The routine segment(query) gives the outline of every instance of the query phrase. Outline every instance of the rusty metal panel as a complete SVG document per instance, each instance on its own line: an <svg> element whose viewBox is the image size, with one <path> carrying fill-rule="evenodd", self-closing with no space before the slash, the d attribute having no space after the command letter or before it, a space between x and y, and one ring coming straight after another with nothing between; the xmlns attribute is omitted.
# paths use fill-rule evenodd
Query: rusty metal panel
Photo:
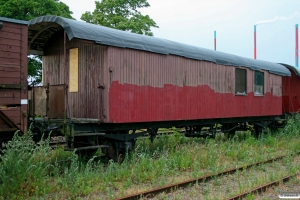
<svg viewBox="0 0 300 200"><path fill-rule="evenodd" d="M27 131L27 102L28 104L27 95L27 36L28 28L26 24L21 24L10 22L3 21L3 27L0 31L0 99L0 108L9 120L10 120L23 132ZM1 121L0 124L1 127Z"/></svg>
<svg viewBox="0 0 300 200"><path fill-rule="evenodd" d="M52 85L50 86L49 87L49 91L48 96L49 94L48 107L47 116L50 118L64 118L65 110L65 85Z"/></svg>
<svg viewBox="0 0 300 200"><path fill-rule="evenodd" d="M33 90L33 96L34 112L36 116L46 116L47 114L47 99L46 88L42 86L43 87L34 87Z"/></svg>

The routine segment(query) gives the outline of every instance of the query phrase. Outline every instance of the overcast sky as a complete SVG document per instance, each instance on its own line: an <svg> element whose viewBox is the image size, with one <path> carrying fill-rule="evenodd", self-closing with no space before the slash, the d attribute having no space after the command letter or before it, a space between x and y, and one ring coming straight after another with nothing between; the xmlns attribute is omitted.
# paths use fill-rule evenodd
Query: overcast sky
<svg viewBox="0 0 300 200"><path fill-rule="evenodd" d="M289 64L295 66L295 24L300 24L300 0L184 0L148 0L150 7L141 10L142 14L151 16L160 28L152 28L155 37L163 38L183 43L210 49L214 49L214 29L217 33L217 50L245 57L253 58L254 38L253 33L254 25L257 24L257 59ZM95 0L60 0L68 5L73 13L73 17L79 20L82 14L86 11L93 11L95 8Z"/></svg>

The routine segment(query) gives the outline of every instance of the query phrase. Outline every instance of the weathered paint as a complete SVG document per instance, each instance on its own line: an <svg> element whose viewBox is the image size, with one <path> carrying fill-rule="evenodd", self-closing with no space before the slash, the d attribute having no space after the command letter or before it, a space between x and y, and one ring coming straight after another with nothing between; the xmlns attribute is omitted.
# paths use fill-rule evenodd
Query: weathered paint
<svg viewBox="0 0 300 200"><path fill-rule="evenodd" d="M55 85L64 84L69 85L69 49L78 48L78 92L67 92L67 106L68 108L67 117L74 118L84 118L97 119L104 121L107 115L105 104L107 104L103 87L105 87L105 82L104 80L109 78L104 76L103 70L109 71L108 69L104 69L105 63L105 55L108 47L101 45L97 45L88 41L72 39L71 41L66 40L66 65L64 67L63 32L59 32L54 37L50 39L47 46L44 50L43 63L43 85L48 85L46 84ZM59 116L53 116L53 118L59 118Z"/></svg>
<svg viewBox="0 0 300 200"><path fill-rule="evenodd" d="M264 71L264 96L253 96L254 84L254 71L241 67L247 71L247 96L235 96L235 67L218 65L211 62L195 60L173 55L165 55L130 49L99 45L83 40L74 39L66 42L66 49L78 48L78 92L68 93L68 117L75 118L81 118L98 119L102 122L124 123L135 122L149 122L173 120L244 117L267 115L280 115L282 102L281 93L281 77ZM43 63L43 85L68 84L69 54L66 55L66 67L63 63L63 34L61 33L49 40L48 44L44 50Z"/></svg>
<svg viewBox="0 0 300 200"><path fill-rule="evenodd" d="M114 70L109 74L110 80L110 84L108 93L109 111L109 122L120 123L145 121L155 121L180 120L240 117L275 115L280 115L282 102L281 95L281 77L264 71L264 96L253 96L254 84L254 72L246 67L247 73L247 96L237 96L234 94L235 90L235 67L218 65L210 62L193 60L173 55L163 55L128 49L124 49L113 47L109 47L108 53L109 57L108 67Z"/></svg>
<svg viewBox="0 0 300 200"><path fill-rule="evenodd" d="M254 96L253 91L246 96L236 96L231 93L220 93L216 92L207 86L200 86L196 87L188 86L180 87L172 85L166 85L162 88L156 88L148 86L140 86L129 84L119 84L117 81L112 83L110 90L110 105L109 109L110 113L110 121L115 123L138 122L186 120L200 119L221 118L245 117L256 116L264 116L281 115L281 97L272 95L269 93L265 93L263 97Z"/></svg>
<svg viewBox="0 0 300 200"><path fill-rule="evenodd" d="M0 29L0 85L3 85L0 88L0 111L18 128L23 132L27 129L27 106L26 102L27 98L27 32L28 30L27 25L4 21L2 29ZM2 119L0 122L0 130L8 130L12 125L6 121Z"/></svg>
<svg viewBox="0 0 300 200"><path fill-rule="evenodd" d="M292 75L291 77L282 77L282 94L283 102L282 111L285 113L292 113L299 112L300 110L300 92L299 88L300 82L300 78L298 75L297 76L293 70L290 70Z"/></svg>

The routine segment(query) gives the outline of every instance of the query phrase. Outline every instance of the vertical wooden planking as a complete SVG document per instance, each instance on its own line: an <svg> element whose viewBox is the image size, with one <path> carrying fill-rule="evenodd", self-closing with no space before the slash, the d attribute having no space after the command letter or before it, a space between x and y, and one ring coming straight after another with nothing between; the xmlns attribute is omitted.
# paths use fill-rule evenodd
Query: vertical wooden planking
<svg viewBox="0 0 300 200"><path fill-rule="evenodd" d="M275 94L274 100L271 96L271 87L266 87L266 96L262 98L257 97L253 95L253 71L246 67L248 83L246 96L235 96L234 76L235 67L218 65L211 62L194 60L172 55L164 55L129 49L125 49L114 47L109 47L109 58L114 60L114 73L113 78L110 82L109 96L110 122L129 122L150 121L212 118L252 116L259 116L260 113L267 113L280 114L278 106L273 110L268 109L267 102L273 101L278 103L278 99ZM281 77L274 74L274 77ZM141 84L143 79L145 84Z"/></svg>
<svg viewBox="0 0 300 200"><path fill-rule="evenodd" d="M43 86L48 84L53 85L64 84L64 73L67 73L66 80L70 80L67 105L71 118L86 118L97 119L105 121L108 114L105 105L108 103L106 90L109 83L108 72L104 75L103 71L105 67L105 51L107 51L107 47L102 45L98 45L88 41L74 39L66 42L67 53L66 58L67 56L66 71L63 60L64 59L63 52L63 33L59 37L52 39L54 40L51 45L47 46L44 51L45 53L43 57L43 69L44 73ZM69 70L70 67L73 70Z"/></svg>
<svg viewBox="0 0 300 200"><path fill-rule="evenodd" d="M6 119L12 122L7 124L4 119L0 120L0 127L4 126L8 128L12 125L19 128L22 132L26 132L28 127L27 122L27 106L28 102L27 95L27 32L28 28L26 23L19 22L13 21L3 21L3 26L0 30L0 84L5 85L4 91L0 86L0 111L4 114Z"/></svg>

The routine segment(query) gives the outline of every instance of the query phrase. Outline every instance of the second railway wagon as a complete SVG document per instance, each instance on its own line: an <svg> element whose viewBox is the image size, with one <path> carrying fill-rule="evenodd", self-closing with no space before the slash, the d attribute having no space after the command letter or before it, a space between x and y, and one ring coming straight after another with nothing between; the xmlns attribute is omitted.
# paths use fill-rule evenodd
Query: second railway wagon
<svg viewBox="0 0 300 200"><path fill-rule="evenodd" d="M154 135L159 127L185 127L193 133L200 132L203 126L217 124L223 124L223 131L230 131L240 123L247 122L259 127L273 123L276 117L282 116L282 76L290 76L290 70L279 64L251 59L214 51L157 38L140 35L55 16L42 16L29 21L28 40L30 52L43 56L43 87L34 88L31 97L35 103L31 110L31 115L42 115L49 125L48 130L59 132L63 130L68 136L68 147L91 151L97 148L104 148L107 155L112 158L125 151L131 149L134 144L134 139L143 133L135 133L135 129L147 129L149 133ZM37 134L41 134L45 128L43 124L37 119L33 119Z"/></svg>
<svg viewBox="0 0 300 200"><path fill-rule="evenodd" d="M289 69L291 73L291 76L283 77L282 80L282 89L283 93L282 95L283 101L283 105L282 112L290 114L300 112L300 92L299 88L300 82L300 72L299 68L291 66L286 64L281 64L283 65Z"/></svg>
<svg viewBox="0 0 300 200"><path fill-rule="evenodd" d="M26 21L12 19L8 18L0 17L0 149L3 143L10 139L14 133L19 130L21 133L26 132L28 127L27 122L27 46L27 42L28 22Z"/></svg>

